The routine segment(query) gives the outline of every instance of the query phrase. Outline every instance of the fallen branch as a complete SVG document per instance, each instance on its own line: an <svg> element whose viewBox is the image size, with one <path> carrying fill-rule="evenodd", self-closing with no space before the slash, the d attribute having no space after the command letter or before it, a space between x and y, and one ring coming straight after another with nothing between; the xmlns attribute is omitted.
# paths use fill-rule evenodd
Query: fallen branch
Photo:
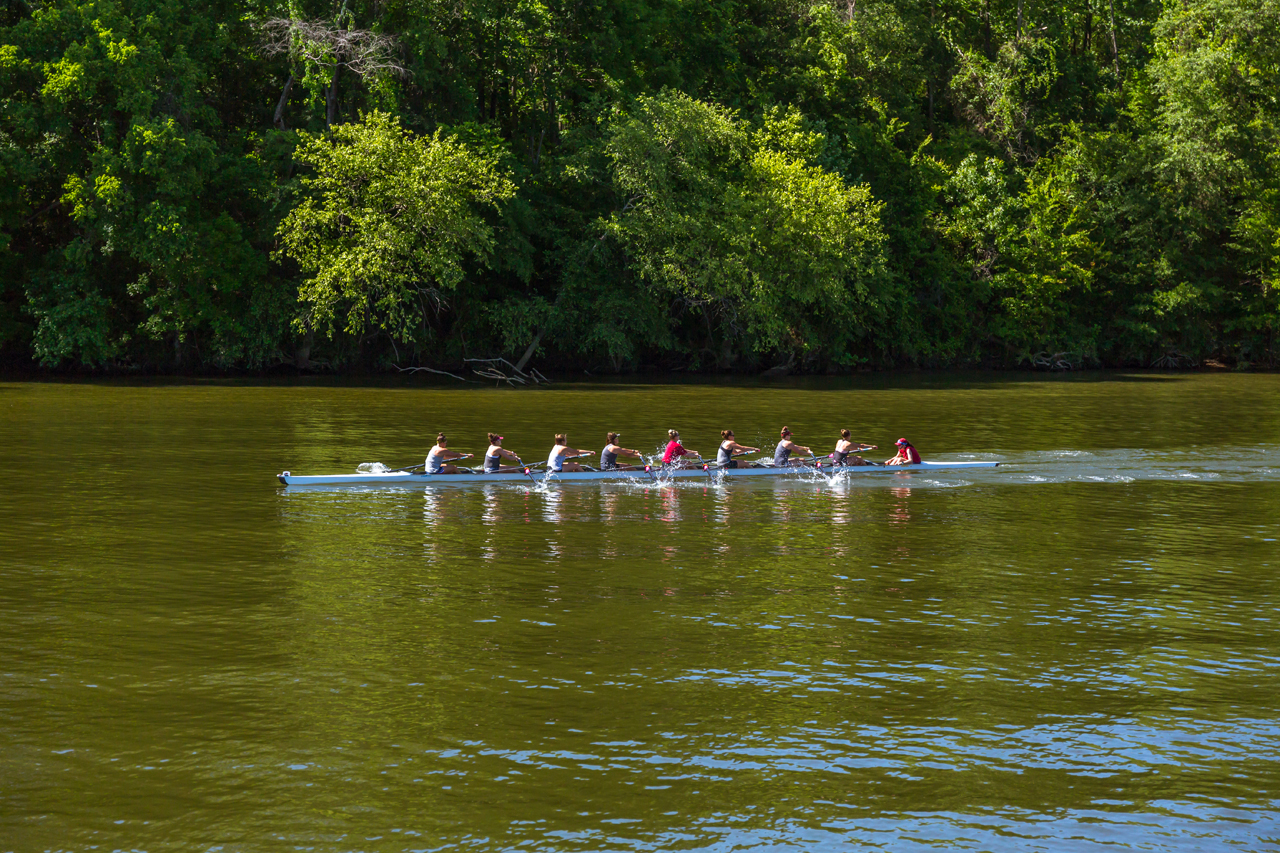
<svg viewBox="0 0 1280 853"><path fill-rule="evenodd" d="M473 369L473 373L482 377L499 381L506 381L510 386L514 383L518 383L522 385L527 384L524 379L515 376L509 377L503 374L495 368L487 368L484 370L477 370Z"/></svg>
<svg viewBox="0 0 1280 853"><path fill-rule="evenodd" d="M509 382L514 379L522 384L530 382L534 384L550 384L549 380L533 368L527 373L503 358L465 358L463 362L489 365L483 369L490 372L486 373L473 368L473 372L488 378L504 380ZM514 375L509 377L495 368L497 364L505 365Z"/></svg>
<svg viewBox="0 0 1280 853"><path fill-rule="evenodd" d="M1034 366L1041 367L1056 371L1065 371L1079 368L1082 364L1083 358L1076 359L1071 357L1078 354L1071 352L1059 352L1051 355L1044 351L1030 357Z"/></svg>
<svg viewBox="0 0 1280 853"><path fill-rule="evenodd" d="M446 371L439 370L427 367L400 367L395 364L391 365L401 372L417 372L422 371L440 375L445 375L463 382L473 382L473 381Z"/></svg>
<svg viewBox="0 0 1280 853"><path fill-rule="evenodd" d="M1179 369L1185 366L1194 366L1194 359L1172 350L1166 353L1152 362L1151 367L1158 369Z"/></svg>

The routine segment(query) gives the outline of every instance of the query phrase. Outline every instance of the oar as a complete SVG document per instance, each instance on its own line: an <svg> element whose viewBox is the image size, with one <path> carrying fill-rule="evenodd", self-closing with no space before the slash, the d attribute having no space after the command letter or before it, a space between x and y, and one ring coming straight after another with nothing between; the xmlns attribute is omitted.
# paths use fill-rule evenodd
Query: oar
<svg viewBox="0 0 1280 853"><path fill-rule="evenodd" d="M720 470L723 466L718 462L713 462L703 465L704 470ZM735 458L748 455L751 453L760 451L739 451L731 454L731 458Z"/></svg>
<svg viewBox="0 0 1280 853"><path fill-rule="evenodd" d="M441 460L441 465L452 464L461 460L473 457L474 454L468 453L460 456L445 460ZM414 466L408 469L396 469L399 470L413 470L417 468L425 468L425 461L422 465Z"/></svg>
<svg viewBox="0 0 1280 853"><path fill-rule="evenodd" d="M420 464L393 469L390 469L384 473L410 472L426 467L426 462ZM458 460L472 457L474 454L466 454L451 460L444 460L442 464L447 464Z"/></svg>
<svg viewBox="0 0 1280 853"><path fill-rule="evenodd" d="M540 462L536 463L524 463L522 459L517 455L514 465L503 465L499 456L499 473L518 473L518 470L509 470L512 469L527 469L534 466L545 464ZM503 468L510 469L506 471L502 471Z"/></svg>
<svg viewBox="0 0 1280 853"><path fill-rule="evenodd" d="M572 459L590 457L594 455L592 452L588 451L569 456L562 457L562 462ZM571 472L559 472L549 469L545 473L549 478L552 474L559 473L573 473ZM549 459L548 462L544 462L534 463L534 465L549 465ZM528 469L532 466L526 466L526 474Z"/></svg>
<svg viewBox="0 0 1280 853"><path fill-rule="evenodd" d="M593 456L595 452L591 451L584 451L577 454L570 456L565 456L562 458L566 460ZM547 464L544 462L540 463L532 463L535 464Z"/></svg>
<svg viewBox="0 0 1280 853"><path fill-rule="evenodd" d="M884 463L865 459L864 457L863 461L863 465L852 464L847 462L839 466L832 466L835 467L843 467L847 468L860 467L885 467Z"/></svg>
<svg viewBox="0 0 1280 853"><path fill-rule="evenodd" d="M682 456L673 458L673 460L669 463L663 463L663 468L677 468L681 466L681 460L682 460L688 457L696 457L697 460L704 460L700 453L693 452L687 452Z"/></svg>

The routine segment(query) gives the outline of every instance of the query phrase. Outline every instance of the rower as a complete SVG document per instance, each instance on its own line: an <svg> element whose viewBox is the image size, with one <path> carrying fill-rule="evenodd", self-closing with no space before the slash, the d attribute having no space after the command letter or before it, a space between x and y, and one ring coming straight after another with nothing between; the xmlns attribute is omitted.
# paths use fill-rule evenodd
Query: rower
<svg viewBox="0 0 1280 853"><path fill-rule="evenodd" d="M567 447L567 434L556 434L555 443L548 457L547 466L549 472L568 472L583 471L582 466L575 462L569 461L573 456L585 455L584 451Z"/></svg>
<svg viewBox="0 0 1280 853"><path fill-rule="evenodd" d="M789 458L792 453L803 454L812 457L814 453L810 448L796 444L792 439L792 431L785 425L780 432L780 440L775 449L774 458L774 467L781 467L804 464L803 460L797 460L791 461Z"/></svg>
<svg viewBox="0 0 1280 853"><path fill-rule="evenodd" d="M861 466L871 464L860 456L854 455L851 460L848 458L850 453L859 452L878 448L876 446L863 443L856 445L850 439L851 434L849 429L842 429L840 433L841 437L837 443L834 451L830 456L835 466L847 465L852 466Z"/></svg>
<svg viewBox="0 0 1280 853"><path fill-rule="evenodd" d="M754 452L759 452L759 448L749 447L736 443L734 432L730 430L722 430L722 440L717 453L717 467L724 469L734 469L739 467L738 461L733 459L732 456Z"/></svg>
<svg viewBox="0 0 1280 853"><path fill-rule="evenodd" d="M517 454L502 448L503 437L491 432L487 434L490 444L484 458L483 473L504 473L517 472L523 468L523 463ZM517 467L508 467L504 469L501 465L501 459L514 461Z"/></svg>
<svg viewBox="0 0 1280 853"><path fill-rule="evenodd" d="M608 432L607 437L607 443L601 452L600 461L600 470L604 471L621 470L632 470L638 466L626 465L620 467L617 463L617 457L621 456L642 461L642 455L636 450L624 448L617 444L620 434L615 432Z"/></svg>
<svg viewBox="0 0 1280 853"><path fill-rule="evenodd" d="M884 465L909 465L920 464L922 460L916 448L913 447L908 440L904 438L899 438L895 444L898 448L897 455L891 459L885 461Z"/></svg>
<svg viewBox="0 0 1280 853"><path fill-rule="evenodd" d="M675 430L668 430L669 442L665 450L663 457L663 465L666 466L675 464L680 467L684 467L686 463L676 461L681 457L686 456L701 457L696 451L688 450L682 446L679 437L679 432Z"/></svg>
<svg viewBox="0 0 1280 853"><path fill-rule="evenodd" d="M470 457L472 455L453 451L447 449L447 438L443 432L438 434L436 444L428 453L425 464L426 474L459 474L458 468L450 464L444 464L449 460L456 460Z"/></svg>

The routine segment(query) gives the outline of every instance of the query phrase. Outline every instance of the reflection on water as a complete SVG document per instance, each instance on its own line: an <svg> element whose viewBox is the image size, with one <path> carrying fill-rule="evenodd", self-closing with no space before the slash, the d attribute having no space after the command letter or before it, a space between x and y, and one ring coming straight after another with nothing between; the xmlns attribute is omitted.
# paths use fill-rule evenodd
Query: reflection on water
<svg viewBox="0 0 1280 853"><path fill-rule="evenodd" d="M751 848L1261 850L1275 843L1280 783L1280 520L1280 399L1272 376L1224 376L1141 383L975 383L963 387L859 390L689 387L493 394L375 389L0 385L0 452L5 471L72 470L74 477L9 477L0 491L0 837L3 849L526 849L551 850ZM724 420L765 435L784 420L814 436L844 425L928 437L926 451L949 458L1004 458L996 471L762 480L277 490L269 479L275 470L345 470L362 459L398 462L422 455L406 425L422 410L452 412L451 436L512 422L508 435L588 431L596 417L660 433L676 420L691 440ZM550 409L575 413L567 423L541 421Z"/></svg>
<svg viewBox="0 0 1280 853"><path fill-rule="evenodd" d="M911 495L911 488L905 487L891 487L889 492L893 499L890 505L889 518L889 524L905 524L911 520L909 505L909 499Z"/></svg>

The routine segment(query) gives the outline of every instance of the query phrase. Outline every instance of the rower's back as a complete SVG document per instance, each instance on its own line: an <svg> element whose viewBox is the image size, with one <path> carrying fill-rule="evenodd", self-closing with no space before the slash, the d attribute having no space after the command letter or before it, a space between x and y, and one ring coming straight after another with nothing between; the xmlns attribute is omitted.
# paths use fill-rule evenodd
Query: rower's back
<svg viewBox="0 0 1280 853"><path fill-rule="evenodd" d="M780 467L787 465L791 451L787 444L787 439L780 440L775 449L774 458L774 465Z"/></svg>

